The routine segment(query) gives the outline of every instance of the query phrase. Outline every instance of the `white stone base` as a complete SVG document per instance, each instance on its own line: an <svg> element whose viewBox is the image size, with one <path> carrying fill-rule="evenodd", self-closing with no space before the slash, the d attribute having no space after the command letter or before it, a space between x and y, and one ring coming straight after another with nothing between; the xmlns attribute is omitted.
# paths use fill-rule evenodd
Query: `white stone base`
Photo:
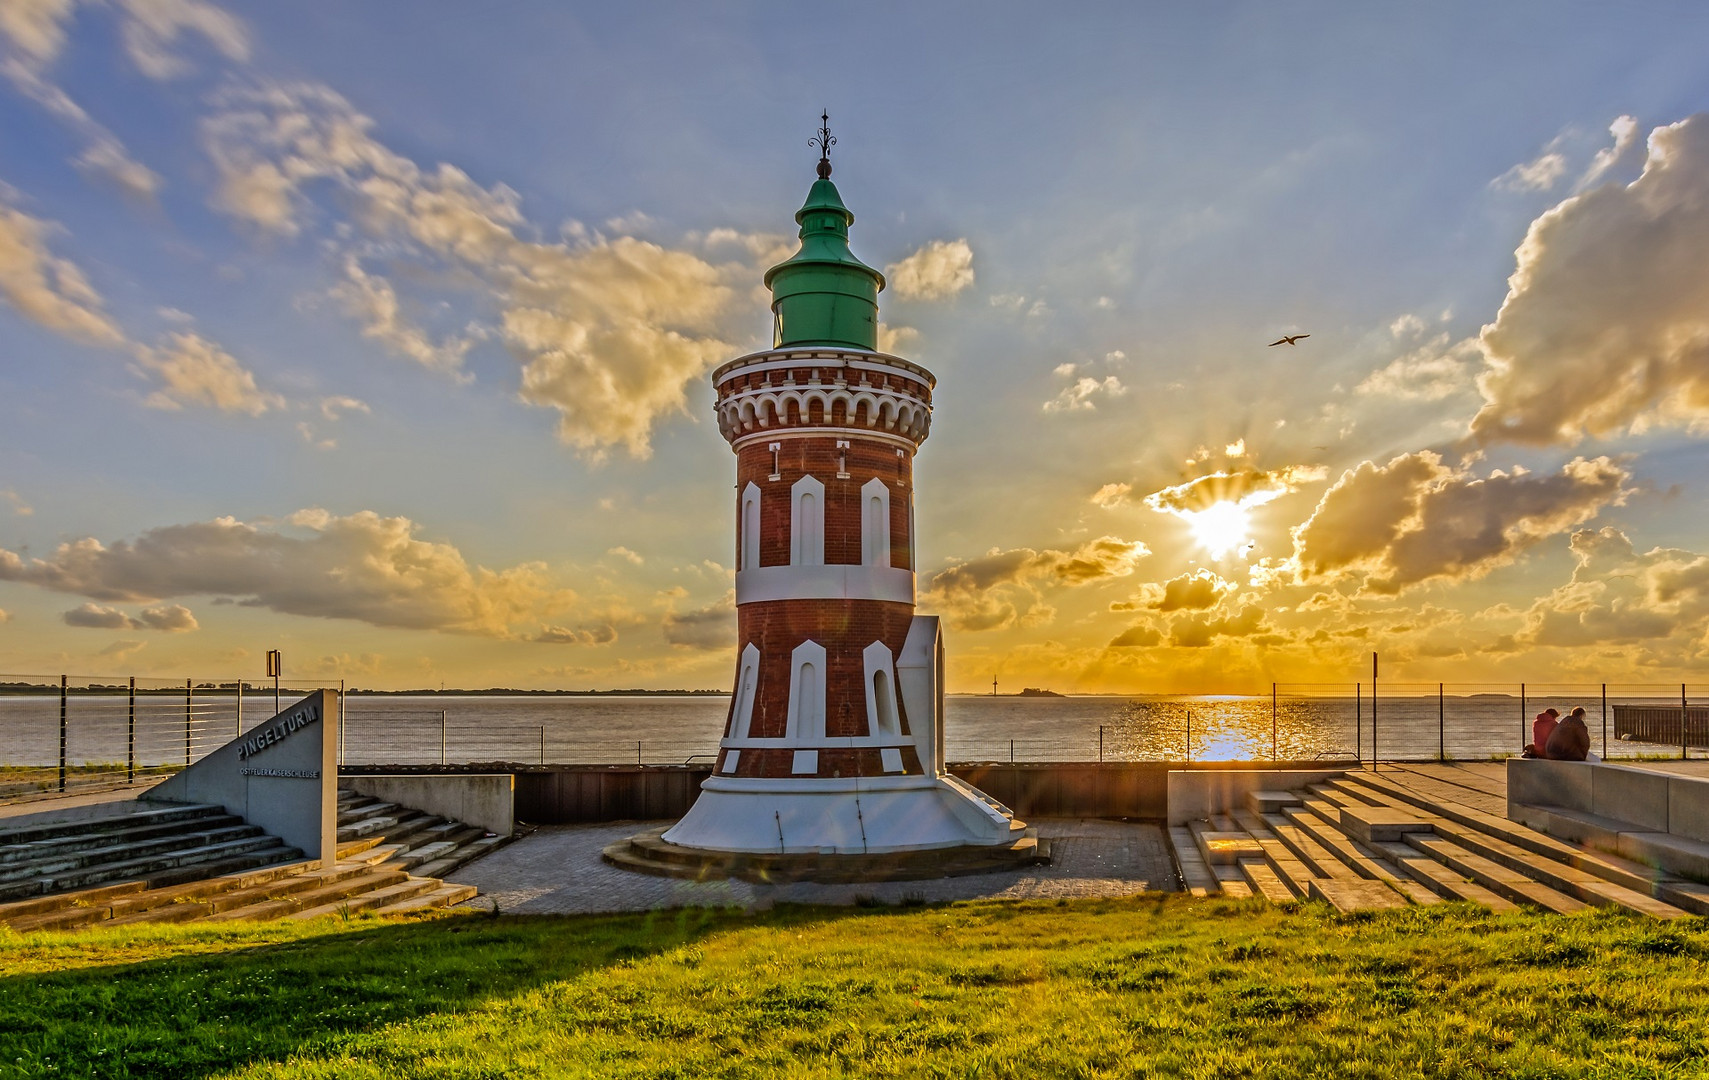
<svg viewBox="0 0 1709 1080"><path fill-rule="evenodd" d="M973 846L1012 845L1026 828L1004 807L953 776L819 779L743 779L714 776L703 783L701 794L685 816L661 837L668 843L716 851L765 853L869 854Z"/></svg>

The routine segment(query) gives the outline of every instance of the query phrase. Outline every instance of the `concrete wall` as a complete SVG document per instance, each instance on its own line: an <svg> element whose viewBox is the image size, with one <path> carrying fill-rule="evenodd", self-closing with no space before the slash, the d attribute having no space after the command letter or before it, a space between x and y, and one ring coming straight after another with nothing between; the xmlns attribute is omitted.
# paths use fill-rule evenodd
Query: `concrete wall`
<svg viewBox="0 0 1709 1080"><path fill-rule="evenodd" d="M147 800L218 805L328 865L335 859L337 818L336 803L339 696L336 691L320 689L210 753L144 794Z"/></svg>
<svg viewBox="0 0 1709 1080"><path fill-rule="evenodd" d="M1292 790L1338 778L1349 770L1352 766L1329 769L1287 769L1256 771L1213 770L1170 771L1167 776L1167 821L1172 826L1245 807L1248 793L1260 790Z"/></svg>
<svg viewBox="0 0 1709 1080"><path fill-rule="evenodd" d="M499 836L510 836L514 830L514 803L515 777L508 773L493 774L371 775L348 777L340 784L361 794L480 827Z"/></svg>
<svg viewBox="0 0 1709 1080"><path fill-rule="evenodd" d="M1514 758L1507 762L1508 817L1522 821L1521 806L1556 807L1593 814L1627 823L1642 829L1709 843L1709 780L1602 762L1570 762Z"/></svg>

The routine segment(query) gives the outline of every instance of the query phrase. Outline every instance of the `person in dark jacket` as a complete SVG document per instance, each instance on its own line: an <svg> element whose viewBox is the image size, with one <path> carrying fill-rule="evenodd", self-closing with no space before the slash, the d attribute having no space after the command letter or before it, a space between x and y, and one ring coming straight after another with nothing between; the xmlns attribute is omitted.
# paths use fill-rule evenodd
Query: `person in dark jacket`
<svg viewBox="0 0 1709 1080"><path fill-rule="evenodd" d="M1546 749L1546 757L1553 760L1585 761L1590 747L1590 736L1584 720L1585 710L1580 706L1558 723L1548 738Z"/></svg>

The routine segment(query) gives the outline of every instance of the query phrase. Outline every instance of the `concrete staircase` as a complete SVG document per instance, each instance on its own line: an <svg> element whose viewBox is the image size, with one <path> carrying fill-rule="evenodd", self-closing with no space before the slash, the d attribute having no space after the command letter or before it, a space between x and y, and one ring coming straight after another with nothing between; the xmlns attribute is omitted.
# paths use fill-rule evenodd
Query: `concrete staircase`
<svg viewBox="0 0 1709 1080"><path fill-rule="evenodd" d="M460 903L476 895L475 887L445 883L440 878L505 841L478 828L350 792L340 791L337 859L330 869L301 858L302 853L213 806L156 807L100 819L0 830L0 901L0 924L21 931L70 928L87 925L314 917L371 910L379 914L397 914Z"/></svg>
<svg viewBox="0 0 1709 1080"><path fill-rule="evenodd" d="M1589 906L1610 907L1662 919L1709 912L1709 886L1610 854L1547 836L1520 823L1365 772L1350 772L1342 778L1296 791L1250 792L1246 808L1169 829L1184 884L1194 895L1260 896L1281 904L1304 898L1324 900L1343 912L1457 900L1473 902L1499 912L1521 905L1559 913L1577 912Z"/></svg>
<svg viewBox="0 0 1709 1080"><path fill-rule="evenodd" d="M1050 863L1050 840L1038 837L1036 829L1018 826L1011 844L870 854L851 853L735 853L685 847L663 841L664 828L644 832L606 846L601 857L611 865L649 875L705 881L734 878L759 883L810 881L822 883L853 883L914 880L972 875Z"/></svg>

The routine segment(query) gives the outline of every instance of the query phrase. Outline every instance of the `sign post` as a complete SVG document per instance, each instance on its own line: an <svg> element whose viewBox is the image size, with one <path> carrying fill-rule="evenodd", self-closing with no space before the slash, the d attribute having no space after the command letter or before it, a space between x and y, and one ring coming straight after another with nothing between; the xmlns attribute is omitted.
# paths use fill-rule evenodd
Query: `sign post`
<svg viewBox="0 0 1709 1080"><path fill-rule="evenodd" d="M279 650L269 650L267 654L267 675L275 681L275 715L280 711L280 695L279 682L282 670L282 658Z"/></svg>

